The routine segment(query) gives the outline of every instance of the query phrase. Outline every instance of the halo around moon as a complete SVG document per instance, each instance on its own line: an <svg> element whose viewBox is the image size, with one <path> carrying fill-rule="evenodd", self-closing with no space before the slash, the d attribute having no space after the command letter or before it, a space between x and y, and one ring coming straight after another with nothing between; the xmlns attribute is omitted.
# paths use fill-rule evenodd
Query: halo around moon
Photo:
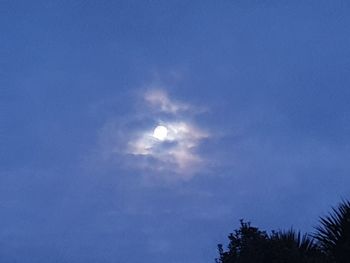
<svg viewBox="0 0 350 263"><path fill-rule="evenodd" d="M164 126L160 125L156 127L153 132L153 137L161 141L164 141L167 137L168 133L168 129Z"/></svg>

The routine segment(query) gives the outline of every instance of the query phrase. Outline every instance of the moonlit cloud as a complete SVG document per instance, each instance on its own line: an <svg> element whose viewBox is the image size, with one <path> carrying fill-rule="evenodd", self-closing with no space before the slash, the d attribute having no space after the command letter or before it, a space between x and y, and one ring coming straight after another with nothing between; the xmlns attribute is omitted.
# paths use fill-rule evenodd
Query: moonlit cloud
<svg viewBox="0 0 350 263"><path fill-rule="evenodd" d="M202 140L209 137L209 134L190 124L183 121L177 122L165 122L161 124L168 129L168 136L163 142L153 137L152 130L143 131L138 138L129 142L127 152L136 156L149 156L160 162L163 168L169 167L168 168L176 172L187 173L191 171L203 162L202 158L200 156L196 151L196 147L198 147Z"/></svg>
<svg viewBox="0 0 350 263"><path fill-rule="evenodd" d="M140 169L152 170L155 174L178 174L182 178L189 179L205 165L205 161L199 152L198 149L203 140L210 137L209 132L201 128L196 124L194 119L189 118L195 111L195 107L185 103L171 99L165 91L159 89L145 92L142 97L145 103L145 108L135 113L135 120L131 117L129 122L133 122L133 126L124 125L118 129L118 133L123 135L116 144L119 153L124 155L128 159L128 163L132 163L134 168L140 166ZM166 134L165 138L158 138L154 135L154 131L157 126L166 127Z"/></svg>
<svg viewBox="0 0 350 263"><path fill-rule="evenodd" d="M182 111L186 111L190 109L189 105L171 100L165 91L160 89L154 89L145 93L144 98L147 103L155 109L163 112L170 113L174 114Z"/></svg>
<svg viewBox="0 0 350 263"><path fill-rule="evenodd" d="M196 121L199 113L204 113L198 106L174 99L163 89L154 89L141 93L142 104L139 99L140 92L137 93L138 97L136 97L132 100L137 107L129 106L134 112L128 112L123 116L119 118L112 118L106 122L100 131L99 138L100 151L102 160L111 162L126 169L137 170L142 174L146 174L157 179L184 180L188 180L199 173L212 164L212 160L208 161L200 151L202 144L212 137L211 133L199 125Z"/></svg>

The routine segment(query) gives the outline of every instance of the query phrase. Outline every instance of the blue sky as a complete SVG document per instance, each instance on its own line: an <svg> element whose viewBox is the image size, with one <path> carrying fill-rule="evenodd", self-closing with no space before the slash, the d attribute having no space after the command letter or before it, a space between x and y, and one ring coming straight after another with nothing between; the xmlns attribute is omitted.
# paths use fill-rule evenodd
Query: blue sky
<svg viewBox="0 0 350 263"><path fill-rule="evenodd" d="M0 1L1 93L0 248L0 262L133 262L159 262L182 263L212 262L217 255L216 244L226 241L227 234L238 226L238 220L244 218L266 230L292 227L310 232L320 216L324 214L342 198L350 198L350 138L350 32L349 3L344 1L69 1ZM169 131L165 140L159 140L153 136L153 130L160 124Z"/></svg>

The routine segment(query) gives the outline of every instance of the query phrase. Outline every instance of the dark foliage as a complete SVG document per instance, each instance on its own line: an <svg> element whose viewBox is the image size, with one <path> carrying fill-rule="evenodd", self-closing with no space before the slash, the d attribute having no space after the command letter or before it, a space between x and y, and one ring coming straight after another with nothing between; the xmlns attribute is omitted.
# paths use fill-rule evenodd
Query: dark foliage
<svg viewBox="0 0 350 263"><path fill-rule="evenodd" d="M292 229L285 232L282 231L278 232L272 232L269 238L269 247L266 253L266 262L276 262L294 263L298 262L303 263L308 263L327 262L324 255L317 244L307 234L301 235L301 233L295 231Z"/></svg>
<svg viewBox="0 0 350 263"><path fill-rule="evenodd" d="M320 219L320 226L316 227L316 232L314 235L315 238L319 243L322 249L326 254L331 261L331 262L342 263L350 263L350 201L344 201L336 208L332 208L332 212L327 216Z"/></svg>
<svg viewBox="0 0 350 263"><path fill-rule="evenodd" d="M301 236L301 234L291 230L284 232L273 232L269 236L265 231L261 231L257 228L252 226L248 223L241 221L240 229L229 235L230 242L228 247L228 251L224 252L222 245L218 245L220 257L215 262L228 263L308 263L317 263L326 262L322 253L312 239L306 235Z"/></svg>
<svg viewBox="0 0 350 263"><path fill-rule="evenodd" d="M350 201L343 201L337 208L333 208L332 213L325 217L320 219L320 226L316 227L316 231L311 237L307 234L302 235L298 232L292 229L285 231L273 231L269 234L254 227L248 222L240 221L240 228L229 235L229 245L227 251L224 251L222 244L218 245L219 253L219 258L215 260L218 263L350 263Z"/></svg>
<svg viewBox="0 0 350 263"><path fill-rule="evenodd" d="M246 223L241 219L241 226L239 230L235 230L235 232L230 234L228 238L230 239L229 249L228 253L223 251L222 245L219 246L220 259L216 261L224 263L229 262L257 262L255 263L264 262L263 259L264 250L266 250L266 241L268 237L266 233L261 231L257 228L250 225L250 223Z"/></svg>

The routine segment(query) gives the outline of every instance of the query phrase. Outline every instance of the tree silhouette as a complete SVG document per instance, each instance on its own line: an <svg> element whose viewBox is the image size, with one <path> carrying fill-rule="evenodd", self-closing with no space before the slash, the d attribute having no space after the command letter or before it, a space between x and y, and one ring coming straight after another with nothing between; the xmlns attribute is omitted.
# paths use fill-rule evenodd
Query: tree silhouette
<svg viewBox="0 0 350 263"><path fill-rule="evenodd" d="M322 249L330 260L331 262L342 263L350 263L350 201L344 201L336 208L332 208L332 212L327 216L320 218L320 226L316 227L316 232L314 235L315 238L319 243Z"/></svg>
<svg viewBox="0 0 350 263"><path fill-rule="evenodd" d="M350 263L350 201L342 201L337 208L332 208L332 212L327 216L320 218L320 225L316 228L316 232L311 236L307 234L302 235L298 232L292 229L285 231L273 231L269 234L254 227L248 222L240 221L240 228L232 233L228 236L229 240L228 250L224 252L223 245L218 244L219 258L215 260L218 263Z"/></svg>
<svg viewBox="0 0 350 263"><path fill-rule="evenodd" d="M228 247L229 251L224 252L222 244L219 244L218 246L220 257L216 262L229 263L242 262L257 262L255 263L264 262L264 253L267 244L266 241L268 237L266 232L261 231L257 228L251 226L249 222L245 222L241 219L240 224L241 224L240 229L236 230L228 236L230 242Z"/></svg>
<svg viewBox="0 0 350 263"><path fill-rule="evenodd" d="M287 231L272 231L271 235L269 235L264 231L262 231L248 223L247 223L242 220L240 222L240 228L232 233L228 236L230 242L228 247L228 251L224 251L222 244L218 245L220 259L216 259L216 263L320 263L327 262L325 256L315 242L307 234L301 235L300 232L296 232L292 229Z"/></svg>
<svg viewBox="0 0 350 263"><path fill-rule="evenodd" d="M287 231L281 231L277 232L273 231L269 238L269 247L266 252L266 262L275 262L294 263L298 262L303 263L315 263L328 262L325 256L322 252L319 247L314 241L308 234L301 235L301 233L291 229Z"/></svg>

